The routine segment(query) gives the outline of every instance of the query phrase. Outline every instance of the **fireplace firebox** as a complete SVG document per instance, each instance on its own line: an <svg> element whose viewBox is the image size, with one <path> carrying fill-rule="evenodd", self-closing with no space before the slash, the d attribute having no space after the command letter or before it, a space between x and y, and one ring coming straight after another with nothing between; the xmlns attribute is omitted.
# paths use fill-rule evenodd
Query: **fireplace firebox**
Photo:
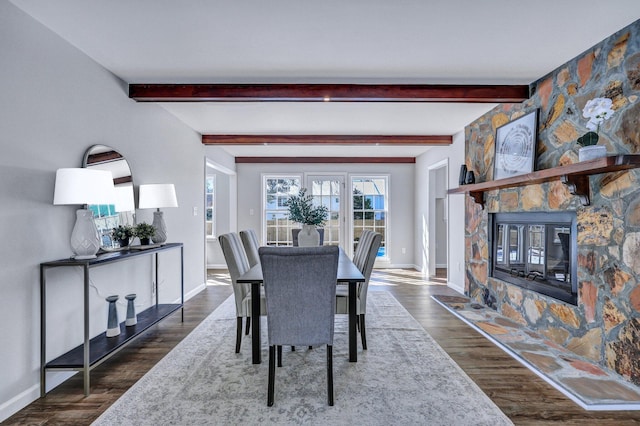
<svg viewBox="0 0 640 426"><path fill-rule="evenodd" d="M495 213L490 216L490 245L491 249L490 276L571 304L577 305L577 290L576 269L577 248L576 237L577 233L576 216L574 212L520 212L516 213Z"/></svg>

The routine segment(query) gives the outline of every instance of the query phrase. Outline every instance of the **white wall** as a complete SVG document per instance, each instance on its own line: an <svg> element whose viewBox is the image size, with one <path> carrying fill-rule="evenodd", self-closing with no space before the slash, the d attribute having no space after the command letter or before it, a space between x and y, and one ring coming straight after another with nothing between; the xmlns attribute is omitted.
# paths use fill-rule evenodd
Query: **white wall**
<svg viewBox="0 0 640 426"><path fill-rule="evenodd" d="M415 217L414 221L415 233L414 245L416 268L426 274L429 269L428 261L429 245L429 231L428 227L429 215L429 168L448 159L448 187L453 188L458 186L459 167L464 163L464 131L453 136L453 144L447 147L434 147L416 159L415 182ZM463 195L448 195L448 216L447 221L449 225L448 264L448 285L463 294L464 290L464 230L465 204Z"/></svg>
<svg viewBox="0 0 640 426"><path fill-rule="evenodd" d="M0 224L4 241L0 265L0 406L0 421L39 396L40 344L40 316L39 263L71 256L69 240L77 206L52 206L55 170L65 167L81 167L84 151L92 144L108 144L125 155L131 166L135 185L146 183L175 183L180 208L163 209L170 241L183 241L185 258L185 293L196 292L205 283L203 217L204 151L198 135L157 105L134 102L128 98L125 84L72 46L9 3L2 1L0 5L0 88ZM79 271L65 268L48 274L48 359L66 351L82 342L82 276ZM151 256L97 268L91 278L98 291L91 290L91 335L99 334L106 328L106 303L102 297L111 294L139 293L139 303L150 303ZM179 275L178 251L161 261L160 289L170 298L175 291L169 279ZM138 211L138 221L152 222L152 210ZM121 319L127 307L124 303L119 306ZM199 216L192 215L193 207L198 207Z"/></svg>
<svg viewBox="0 0 640 426"><path fill-rule="evenodd" d="M414 164L246 164L237 164L238 182L238 229L254 228L261 236L261 220L262 186L261 177L263 173L272 174L296 174L324 172L357 174L361 175L374 174L389 174L389 194L389 221L387 235L387 246L390 262L389 267L414 267L414 238L412 225L413 221ZM402 254L402 248L406 248L406 253ZM254 216L249 214L253 208Z"/></svg>

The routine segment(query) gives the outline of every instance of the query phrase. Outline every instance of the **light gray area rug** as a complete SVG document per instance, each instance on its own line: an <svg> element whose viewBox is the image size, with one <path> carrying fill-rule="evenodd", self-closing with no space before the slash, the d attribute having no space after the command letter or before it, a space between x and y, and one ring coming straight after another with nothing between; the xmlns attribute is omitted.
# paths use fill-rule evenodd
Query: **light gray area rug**
<svg viewBox="0 0 640 426"><path fill-rule="evenodd" d="M263 317L263 363L258 365L251 364L251 336L244 336L241 354L234 354L236 320L233 301L229 298L105 412L96 420L95 425L224 425L253 424L416 425L508 425L513 424L499 409L455 363L393 296L384 291L370 291L368 297L367 329L368 351L359 350L358 363L348 363L347 315L337 315L334 348L334 382L335 406L327 406L326 377L326 347L300 348L293 352L283 347L283 367L276 370L275 405L267 408L268 347L266 341L266 319Z"/></svg>

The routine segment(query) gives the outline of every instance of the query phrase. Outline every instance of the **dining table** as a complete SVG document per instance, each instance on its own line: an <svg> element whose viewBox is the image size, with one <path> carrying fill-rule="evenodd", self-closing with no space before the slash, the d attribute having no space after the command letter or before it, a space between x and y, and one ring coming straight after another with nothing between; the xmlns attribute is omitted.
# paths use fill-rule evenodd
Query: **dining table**
<svg viewBox="0 0 640 426"><path fill-rule="evenodd" d="M341 247L340 249L336 285L348 285L348 312L349 362L357 362L357 285L365 281L365 277ZM260 290L263 280L261 264L259 262L237 279L237 283L251 284L251 322L252 334L252 364L261 364L261 342L260 319L261 308L260 299Z"/></svg>

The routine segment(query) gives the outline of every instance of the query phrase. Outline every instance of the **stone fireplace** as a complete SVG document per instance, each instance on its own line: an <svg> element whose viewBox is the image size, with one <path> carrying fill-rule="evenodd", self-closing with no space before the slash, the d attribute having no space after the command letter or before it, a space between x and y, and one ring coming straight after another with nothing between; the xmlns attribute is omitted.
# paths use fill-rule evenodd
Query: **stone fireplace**
<svg viewBox="0 0 640 426"><path fill-rule="evenodd" d="M640 386L640 226L640 169L588 176L589 205L584 205L560 180L492 190L483 193L483 204L466 195L465 244L466 272L465 293L479 303L486 301L502 315L528 327L552 342L598 363ZM578 163L576 140L588 130L582 110L589 99L605 96L613 101L614 116L599 129L600 145L606 146L608 154L640 154L640 20L630 25L530 85L531 98L521 104L502 104L465 127L466 154L465 166L475 174L477 183L492 181L496 128L534 110L539 110L535 171ZM533 245L511 248L508 236L512 233L526 242L529 223L512 223L516 228L502 227L502 247L492 246L500 231L493 228L497 214L519 214L523 213L568 213L575 216L575 225L536 229L538 236L528 236L529 240L538 239ZM566 300L539 291L540 275L565 284L571 282L571 296ZM570 235L575 238L575 246L569 245L571 263L566 270L561 258L563 228L571 228ZM511 275L516 275L522 285L510 281Z"/></svg>
<svg viewBox="0 0 640 426"><path fill-rule="evenodd" d="M577 305L577 287L576 272L577 268L576 247L576 215L572 212L521 212L519 213L494 213L490 215L489 224L491 231L489 236L490 254L490 276L518 286L574 305Z"/></svg>

